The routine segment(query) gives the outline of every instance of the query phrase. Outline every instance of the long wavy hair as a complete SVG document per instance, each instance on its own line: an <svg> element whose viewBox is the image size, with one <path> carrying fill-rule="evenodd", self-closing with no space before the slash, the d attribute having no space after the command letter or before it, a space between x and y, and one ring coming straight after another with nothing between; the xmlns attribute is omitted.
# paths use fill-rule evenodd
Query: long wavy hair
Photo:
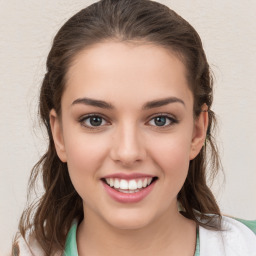
<svg viewBox="0 0 256 256"><path fill-rule="evenodd" d="M194 119L199 116L203 103L208 106L209 123L205 145L195 159L190 161L188 175L184 184L177 197L185 216L198 224L211 229L220 230L221 213L214 197L207 184L208 173L213 180L220 166L219 157L212 133L216 122L214 113L211 109L213 97L213 81L210 69L203 49L201 40L198 34L192 26L175 12L162 4L148 0L103 0L93 4L74 15L60 28L53 41L52 47L49 53L46 64L47 70L43 80L40 93L39 110L40 117L47 131L48 137L48 148L46 152L32 170L29 182L28 193L32 192L36 185L36 181L42 179L44 188L44 192L38 201L29 203L22 215L19 224L19 233L25 238L28 231L33 233L37 241L47 255L52 255L56 252L64 250L66 237L72 222L76 217L80 222L83 218L83 211L82 200L71 183L66 163L61 162L56 153L50 126L49 113L51 109L55 109L58 115L61 115L61 98L65 88L67 71L75 58L82 50L96 43L112 40L123 42L131 41L148 42L170 49L186 66L188 83L194 97ZM19 251L14 242L12 251Z"/></svg>

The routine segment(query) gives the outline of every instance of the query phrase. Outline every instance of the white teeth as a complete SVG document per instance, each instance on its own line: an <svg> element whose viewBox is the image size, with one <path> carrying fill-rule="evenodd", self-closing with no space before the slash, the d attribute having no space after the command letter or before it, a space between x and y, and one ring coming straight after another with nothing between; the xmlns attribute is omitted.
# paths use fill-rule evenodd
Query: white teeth
<svg viewBox="0 0 256 256"><path fill-rule="evenodd" d="M126 190L118 189L119 192L126 193L135 193L141 191L139 189L133 190Z"/></svg>
<svg viewBox="0 0 256 256"><path fill-rule="evenodd" d="M139 180L137 184L138 189L139 188L142 188L142 180Z"/></svg>
<svg viewBox="0 0 256 256"><path fill-rule="evenodd" d="M142 184L143 187L146 187L147 185L147 178L145 178Z"/></svg>
<svg viewBox="0 0 256 256"><path fill-rule="evenodd" d="M148 178L147 181L147 185L149 185L151 183L152 179L153 178Z"/></svg>
<svg viewBox="0 0 256 256"><path fill-rule="evenodd" d="M114 179L114 187L118 189L119 187L119 180L118 179Z"/></svg>
<svg viewBox="0 0 256 256"><path fill-rule="evenodd" d="M121 179L119 185L120 189L128 189L129 185L127 181L123 179Z"/></svg>
<svg viewBox="0 0 256 256"><path fill-rule="evenodd" d="M137 183L135 180L130 180L129 183L129 190L136 190L138 188Z"/></svg>
<svg viewBox="0 0 256 256"><path fill-rule="evenodd" d="M113 188L117 189L121 188L120 189L122 193L125 189L126 191L125 193L131 193L126 190L133 190L130 192L136 192L140 191L138 189L144 188L148 186L152 181L152 177L149 178L139 179L136 180L134 179L127 181L129 180L114 178L107 178L105 179L107 184L111 187L115 187Z"/></svg>

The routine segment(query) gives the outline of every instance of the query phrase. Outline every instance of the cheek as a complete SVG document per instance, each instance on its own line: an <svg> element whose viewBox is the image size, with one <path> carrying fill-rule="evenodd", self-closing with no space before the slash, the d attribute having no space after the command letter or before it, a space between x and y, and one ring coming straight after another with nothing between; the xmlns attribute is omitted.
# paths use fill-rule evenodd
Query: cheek
<svg viewBox="0 0 256 256"><path fill-rule="evenodd" d="M107 142L105 137L98 134L89 134L81 132L77 132L66 130L66 136L64 133L65 143L65 148L67 156L68 161L73 162L73 164L80 165L84 166L83 165L83 163L92 163L96 164L98 161L100 157L102 157L107 146Z"/></svg>
<svg viewBox="0 0 256 256"><path fill-rule="evenodd" d="M150 142L152 146L150 154L155 166L157 168L160 180L159 181L160 186L156 188L158 188L161 195L161 199L159 197L155 199L159 202L159 209L165 210L176 200L177 196L183 185L186 179L188 173L189 165L190 159L189 161L190 146L189 139L175 134L175 136L169 136L165 138L158 139L158 143L151 138Z"/></svg>
<svg viewBox="0 0 256 256"><path fill-rule="evenodd" d="M190 159L189 161L191 142L190 136L184 136L184 134L179 135L179 134L172 135L164 136L159 140L159 136L156 142L151 136L151 140L148 140L151 145L151 155L154 161L159 167L162 171L164 176L168 179L172 179L176 183L178 178L181 182L185 180L187 175Z"/></svg>
<svg viewBox="0 0 256 256"><path fill-rule="evenodd" d="M66 136L65 145L66 152L67 158L67 162L71 180L74 185L78 191L85 187L85 184L89 184L87 186L89 189L92 180L99 177L98 171L102 164L106 154L107 142L99 136L95 134L89 136L84 133L73 133L73 135Z"/></svg>

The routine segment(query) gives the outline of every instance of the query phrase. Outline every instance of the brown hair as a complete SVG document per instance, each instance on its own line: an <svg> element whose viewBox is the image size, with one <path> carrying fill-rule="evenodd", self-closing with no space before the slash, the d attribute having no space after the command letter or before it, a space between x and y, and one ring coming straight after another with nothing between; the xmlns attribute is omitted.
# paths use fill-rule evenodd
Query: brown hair
<svg viewBox="0 0 256 256"><path fill-rule="evenodd" d="M34 167L29 180L29 192L35 187L36 180L42 176L45 191L41 198L35 204L29 204L20 219L19 228L21 234L24 238L28 230L32 227L33 233L38 242L47 255L52 255L56 252L64 249L66 237L72 221L75 218L82 221L83 213L82 200L77 193L71 182L68 171L67 164L60 161L56 152L50 127L49 115L50 109L55 109L58 115L61 115L61 99L65 86L66 74L73 60L81 50L93 44L107 40L147 42L168 48L178 56L186 66L189 85L194 97L194 119L199 116L203 104L208 105L209 121L206 143L196 158L190 161L188 176L178 196L178 200L184 210L184 215L205 227L220 230L221 214L214 197L206 182L206 161L213 179L219 167L219 158L212 134L212 130L215 123L215 115L211 109L212 103L212 77L199 35L190 24L169 8L159 3L147 0L103 0L93 4L77 13L66 22L57 33L47 59L47 70L41 87L39 108L40 116L47 130L49 141L48 150Z"/></svg>

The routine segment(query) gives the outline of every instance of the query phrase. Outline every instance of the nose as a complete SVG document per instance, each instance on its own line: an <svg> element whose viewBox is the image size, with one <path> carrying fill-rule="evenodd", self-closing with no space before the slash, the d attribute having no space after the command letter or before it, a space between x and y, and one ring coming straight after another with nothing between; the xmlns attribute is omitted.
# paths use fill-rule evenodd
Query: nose
<svg viewBox="0 0 256 256"><path fill-rule="evenodd" d="M145 148L143 139L140 133L139 128L136 127L136 125L131 125L131 123L127 124L123 124L118 127L116 127L116 131L114 132L111 151L110 155L113 161L117 162L124 166L129 166L129 167L136 163L143 161L146 157L146 150Z"/></svg>

